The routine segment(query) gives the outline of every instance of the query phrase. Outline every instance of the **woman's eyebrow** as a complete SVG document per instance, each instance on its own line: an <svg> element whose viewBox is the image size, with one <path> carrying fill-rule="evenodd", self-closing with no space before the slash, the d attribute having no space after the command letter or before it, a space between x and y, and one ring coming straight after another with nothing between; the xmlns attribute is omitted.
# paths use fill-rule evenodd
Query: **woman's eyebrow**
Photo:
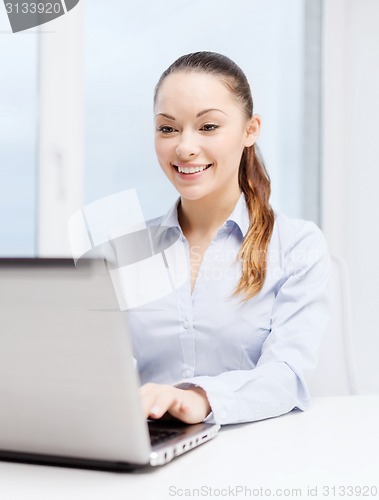
<svg viewBox="0 0 379 500"><path fill-rule="evenodd" d="M174 121L175 121L175 118L172 116L168 114L164 113L158 113L154 116L158 117L156 116L162 116Z"/></svg>
<svg viewBox="0 0 379 500"><path fill-rule="evenodd" d="M212 111L216 111L220 112L224 114L226 114L225 112L219 109L215 108L208 108L210 109L206 109L200 112L195 116L198 117L199 117L207 113Z"/></svg>
<svg viewBox="0 0 379 500"><path fill-rule="evenodd" d="M215 108L211 108L200 111L199 113L197 113L196 117L200 117L207 113L212 111L216 111L226 114L225 112L219 109ZM162 113L158 113L154 116L162 116L174 121L175 121L175 118L172 116L166 113L160 112Z"/></svg>

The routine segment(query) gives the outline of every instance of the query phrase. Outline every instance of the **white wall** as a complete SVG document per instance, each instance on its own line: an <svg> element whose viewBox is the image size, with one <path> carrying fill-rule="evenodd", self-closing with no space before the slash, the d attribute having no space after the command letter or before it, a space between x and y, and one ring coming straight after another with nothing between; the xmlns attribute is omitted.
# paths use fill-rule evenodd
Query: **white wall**
<svg viewBox="0 0 379 500"><path fill-rule="evenodd" d="M325 0L324 33L323 88L323 226L332 253L340 254L346 261L350 270L352 303L353 329L357 368L361 392L379 392L379 356L378 296L379 268L377 252L379 241L377 224L379 172L379 29L379 0Z"/></svg>

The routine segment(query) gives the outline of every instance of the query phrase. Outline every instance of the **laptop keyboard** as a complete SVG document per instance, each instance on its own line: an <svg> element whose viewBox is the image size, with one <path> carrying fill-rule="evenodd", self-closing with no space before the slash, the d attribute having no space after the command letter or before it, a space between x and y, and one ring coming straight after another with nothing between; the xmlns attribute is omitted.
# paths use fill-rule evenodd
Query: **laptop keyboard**
<svg viewBox="0 0 379 500"><path fill-rule="evenodd" d="M150 427L149 430L151 443L152 445L156 445L180 435L184 433L184 431L178 430L159 429Z"/></svg>

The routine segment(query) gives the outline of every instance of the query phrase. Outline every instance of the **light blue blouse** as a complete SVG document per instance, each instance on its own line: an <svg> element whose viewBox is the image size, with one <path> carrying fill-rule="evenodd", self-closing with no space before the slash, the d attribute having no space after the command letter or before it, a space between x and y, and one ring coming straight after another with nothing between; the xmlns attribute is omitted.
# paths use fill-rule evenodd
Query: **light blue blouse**
<svg viewBox="0 0 379 500"><path fill-rule="evenodd" d="M241 274L241 263L236 257L249 226L249 217L244 196L242 193L233 212L220 229L205 253L192 294L189 277L182 286L164 297L126 312L132 336L135 356L142 384L150 382L178 385L183 388L195 385L205 389L212 411L206 421L227 424L258 420L281 415L295 408L305 410L310 400L305 379L306 372L315 366L318 350L328 315L327 285L330 272L330 262L324 236L314 223L290 218L276 212L274 228L268 251L268 262L266 280L260 293L248 301L232 296ZM187 265L189 270L189 245L178 223L177 210L178 200L165 216L152 221L150 225L160 225L172 240L172 230L178 234L187 256Z"/></svg>

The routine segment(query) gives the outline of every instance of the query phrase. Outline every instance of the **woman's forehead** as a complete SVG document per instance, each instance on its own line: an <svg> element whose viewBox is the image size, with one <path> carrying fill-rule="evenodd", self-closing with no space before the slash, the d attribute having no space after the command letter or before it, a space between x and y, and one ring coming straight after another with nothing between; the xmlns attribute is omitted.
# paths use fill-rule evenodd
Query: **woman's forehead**
<svg viewBox="0 0 379 500"><path fill-rule="evenodd" d="M189 105L203 109L218 109L226 106L237 105L235 97L223 79L219 76L197 71L186 72L182 71L167 76L162 82L157 94L155 109L157 113L168 111L160 108L168 106Z"/></svg>

